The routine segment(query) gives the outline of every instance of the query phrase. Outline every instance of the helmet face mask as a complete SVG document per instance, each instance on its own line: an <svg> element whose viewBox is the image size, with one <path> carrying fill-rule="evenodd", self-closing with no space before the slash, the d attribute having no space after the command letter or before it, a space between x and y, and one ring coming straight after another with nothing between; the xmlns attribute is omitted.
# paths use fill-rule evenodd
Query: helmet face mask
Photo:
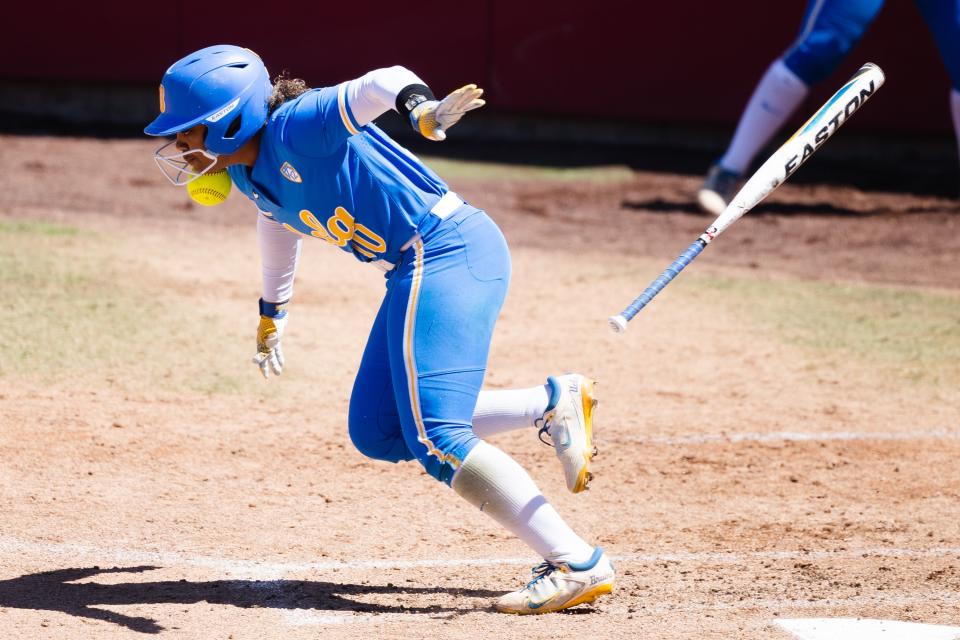
<svg viewBox="0 0 960 640"><path fill-rule="evenodd" d="M155 160L173 184L183 184L205 173L191 169L184 156L199 152L209 158L235 153L265 125L268 114L268 101L272 88L267 70L258 56L250 50L230 45L216 45L195 52L174 63L165 73L160 88L160 115L143 130L152 136L169 136L202 124L206 127L205 150L196 149L182 153L162 155L166 145L156 152Z"/></svg>
<svg viewBox="0 0 960 640"><path fill-rule="evenodd" d="M204 149L191 149L181 152L163 154L169 147L176 144L176 140L171 140L156 150L154 154L154 160L166 178L175 186L183 186L210 172L217 162L218 155ZM210 161L202 170L195 170L186 157L199 153Z"/></svg>

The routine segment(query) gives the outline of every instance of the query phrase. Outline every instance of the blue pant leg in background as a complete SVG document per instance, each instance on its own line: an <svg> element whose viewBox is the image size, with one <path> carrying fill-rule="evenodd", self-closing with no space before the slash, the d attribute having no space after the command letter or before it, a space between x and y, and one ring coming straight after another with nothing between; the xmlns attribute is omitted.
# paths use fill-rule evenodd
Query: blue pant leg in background
<svg viewBox="0 0 960 640"><path fill-rule="evenodd" d="M951 85L954 90L960 91L960 0L916 0L916 5L934 36L935 40L951 81Z"/></svg>
<svg viewBox="0 0 960 640"><path fill-rule="evenodd" d="M805 11L799 37L783 56L784 64L809 86L819 83L833 72L858 42L883 5L883 0L810 0Z"/></svg>

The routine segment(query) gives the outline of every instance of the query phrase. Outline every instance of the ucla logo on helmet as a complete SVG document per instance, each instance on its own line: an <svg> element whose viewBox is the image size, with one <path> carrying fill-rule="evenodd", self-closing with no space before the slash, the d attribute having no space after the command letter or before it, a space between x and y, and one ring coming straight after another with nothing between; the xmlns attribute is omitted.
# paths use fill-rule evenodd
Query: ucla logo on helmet
<svg viewBox="0 0 960 640"><path fill-rule="evenodd" d="M301 183L302 181L301 177L297 170L288 162L284 162L280 169L281 174L288 180L295 183Z"/></svg>
<svg viewBox="0 0 960 640"><path fill-rule="evenodd" d="M165 91L162 83L159 87L159 105L161 113L165 113L166 109L165 100Z"/></svg>

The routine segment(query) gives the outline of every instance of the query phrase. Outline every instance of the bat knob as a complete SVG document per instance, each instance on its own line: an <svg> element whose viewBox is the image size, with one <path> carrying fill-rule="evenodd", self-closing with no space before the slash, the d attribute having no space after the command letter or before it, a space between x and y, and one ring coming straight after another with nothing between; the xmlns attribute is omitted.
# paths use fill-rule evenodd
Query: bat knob
<svg viewBox="0 0 960 640"><path fill-rule="evenodd" d="M622 333L626 331L627 325L627 320L621 315L617 315L609 317L608 321L611 328L615 333Z"/></svg>

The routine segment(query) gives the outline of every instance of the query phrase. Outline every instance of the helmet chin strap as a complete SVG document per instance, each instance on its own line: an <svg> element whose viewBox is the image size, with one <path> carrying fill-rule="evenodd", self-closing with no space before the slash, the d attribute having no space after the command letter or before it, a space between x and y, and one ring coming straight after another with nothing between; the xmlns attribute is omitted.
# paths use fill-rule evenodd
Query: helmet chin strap
<svg viewBox="0 0 960 640"><path fill-rule="evenodd" d="M156 150L154 154L154 159L164 176L175 186L183 186L209 172L215 165L219 155L206 149L191 149L186 151L168 154L163 153L169 146L176 144L175 139L165 144ZM197 171L192 168L185 156L199 154L207 158L210 162L204 169Z"/></svg>

